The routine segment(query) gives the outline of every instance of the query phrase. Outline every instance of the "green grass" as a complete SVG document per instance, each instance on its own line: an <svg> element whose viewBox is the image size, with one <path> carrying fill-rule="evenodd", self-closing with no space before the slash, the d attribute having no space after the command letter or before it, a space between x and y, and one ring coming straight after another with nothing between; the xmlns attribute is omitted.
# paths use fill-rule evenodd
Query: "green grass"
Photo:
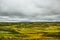
<svg viewBox="0 0 60 40"><path fill-rule="evenodd" d="M14 22L16 23L10 22L0 22L0 39L5 38L30 38L28 39L34 38L32 39L37 38L46 38L50 37L55 38L60 38L60 22Z"/></svg>

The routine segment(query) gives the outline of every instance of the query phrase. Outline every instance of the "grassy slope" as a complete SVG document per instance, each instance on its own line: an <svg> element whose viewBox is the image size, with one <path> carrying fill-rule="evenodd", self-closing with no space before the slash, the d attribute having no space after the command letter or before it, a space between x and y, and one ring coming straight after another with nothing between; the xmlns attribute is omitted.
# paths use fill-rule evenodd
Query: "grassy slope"
<svg viewBox="0 0 60 40"><path fill-rule="evenodd" d="M23 39L34 39L39 38L37 39L42 38L51 38L55 39L56 38L60 38L60 23L56 22L49 22L51 23L45 22L33 22L35 23L29 22L27 22L23 23L25 22L17 23L13 23L1 22L0 25L0 39L7 38L11 38L9 39L14 38L18 38L16 39L20 38L19 39L25 38ZM58 35L59 35L59 36L58 37Z"/></svg>

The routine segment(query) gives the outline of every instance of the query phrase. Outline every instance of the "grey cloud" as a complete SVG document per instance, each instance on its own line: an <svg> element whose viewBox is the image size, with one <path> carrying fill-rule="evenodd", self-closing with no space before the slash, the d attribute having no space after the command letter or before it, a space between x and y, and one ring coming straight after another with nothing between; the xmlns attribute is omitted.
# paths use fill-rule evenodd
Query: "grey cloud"
<svg viewBox="0 0 60 40"><path fill-rule="evenodd" d="M50 20L48 21L53 20L60 20L60 0L0 0L0 17L1 15L0 19L7 21L5 20L9 19L10 22L11 20L10 19L14 20L15 16L16 17L20 20L22 18L25 20L24 18L26 18L26 21L31 20L31 21L44 20ZM6 17L4 16L8 16L8 18L2 18L2 17ZM13 17L13 18L12 19L12 17ZM2 20L0 20L0 21L1 21ZM15 19L15 21L16 21L16 20ZM17 19L17 21L18 21L18 20Z"/></svg>

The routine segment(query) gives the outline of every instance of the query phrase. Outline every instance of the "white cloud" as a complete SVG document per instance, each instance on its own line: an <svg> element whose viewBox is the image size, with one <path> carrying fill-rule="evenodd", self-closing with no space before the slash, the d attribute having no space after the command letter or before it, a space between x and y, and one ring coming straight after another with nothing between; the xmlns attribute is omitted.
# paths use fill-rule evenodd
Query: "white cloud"
<svg viewBox="0 0 60 40"><path fill-rule="evenodd" d="M39 20L58 20L59 19L60 20L59 18L60 18L60 0L0 0L0 15L1 16L0 19L7 21L8 20L11 21L11 20L14 20L15 21L17 20L17 21L21 21L21 20L24 21L25 20L25 21L29 21L30 20L31 21L32 20L32 21L37 21L38 20L39 21ZM6 16L6 15L8 15ZM11 17L11 16L13 16ZM7 17L8 16L8 17ZM15 18L16 17L16 18ZM1 21L1 20L0 21Z"/></svg>

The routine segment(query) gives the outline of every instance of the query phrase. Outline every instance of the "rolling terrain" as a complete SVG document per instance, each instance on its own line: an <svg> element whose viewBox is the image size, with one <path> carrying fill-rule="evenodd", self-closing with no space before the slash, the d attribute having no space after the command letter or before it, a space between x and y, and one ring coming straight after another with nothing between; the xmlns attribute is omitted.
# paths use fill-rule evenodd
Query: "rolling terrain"
<svg viewBox="0 0 60 40"><path fill-rule="evenodd" d="M60 40L60 22L0 22L0 40L48 40L46 39L51 40Z"/></svg>

